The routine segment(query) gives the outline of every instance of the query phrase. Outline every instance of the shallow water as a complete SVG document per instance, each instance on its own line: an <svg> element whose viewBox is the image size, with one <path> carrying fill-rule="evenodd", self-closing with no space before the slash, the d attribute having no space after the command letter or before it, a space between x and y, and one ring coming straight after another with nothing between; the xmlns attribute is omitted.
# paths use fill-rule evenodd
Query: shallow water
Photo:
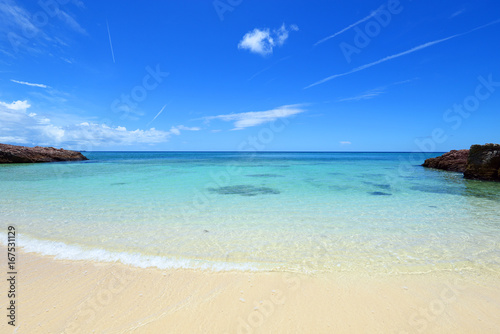
<svg viewBox="0 0 500 334"><path fill-rule="evenodd" d="M371 272L398 273L452 270L467 270L500 273L500 184L465 180L461 174L425 169L419 166L401 167L402 162L411 161L408 153L266 153L251 154L237 153L87 152L88 162L0 166L0 218L4 225L13 224L21 235L20 241L26 249L62 257L124 262L140 266L257 270L289 270L306 272L359 270ZM5 243L6 238L3 232L0 242Z"/></svg>

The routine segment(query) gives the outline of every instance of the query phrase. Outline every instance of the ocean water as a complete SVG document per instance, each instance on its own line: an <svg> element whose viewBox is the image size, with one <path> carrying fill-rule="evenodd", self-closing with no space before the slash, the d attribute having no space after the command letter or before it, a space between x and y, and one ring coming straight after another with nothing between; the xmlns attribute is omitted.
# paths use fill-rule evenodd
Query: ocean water
<svg viewBox="0 0 500 334"><path fill-rule="evenodd" d="M406 153L292 153L132 152L85 152L90 161L69 163L0 165L0 218L3 228L0 232L0 242L5 245L7 225L15 225L19 242L25 249L62 258L121 262L142 267L155 266L161 268L197 268L215 270L244 270L314 272L360 271L367 273L418 273L447 270L500 274L500 183L464 180L461 174L427 169L418 166L420 157Z"/></svg>

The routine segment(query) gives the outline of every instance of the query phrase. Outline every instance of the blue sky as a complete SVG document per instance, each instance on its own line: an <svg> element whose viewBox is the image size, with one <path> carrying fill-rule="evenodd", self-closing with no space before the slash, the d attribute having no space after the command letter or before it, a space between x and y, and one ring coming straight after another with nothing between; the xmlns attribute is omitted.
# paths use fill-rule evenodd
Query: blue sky
<svg viewBox="0 0 500 334"><path fill-rule="evenodd" d="M473 143L500 142L500 3L493 1L291 1L218 0L214 1L99 1L67 0L23 1L0 0L0 142L23 145L46 145L84 150L122 150L393 151L442 151L467 148Z"/></svg>

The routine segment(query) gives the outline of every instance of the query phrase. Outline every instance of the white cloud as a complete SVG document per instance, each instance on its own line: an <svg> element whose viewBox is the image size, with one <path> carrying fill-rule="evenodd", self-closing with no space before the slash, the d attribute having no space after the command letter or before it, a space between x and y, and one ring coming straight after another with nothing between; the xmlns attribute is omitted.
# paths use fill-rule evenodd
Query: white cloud
<svg viewBox="0 0 500 334"><path fill-rule="evenodd" d="M225 121L233 122L234 126L233 130L241 130L245 128L259 125L274 121L280 118L284 118L292 116L301 113L305 111L302 107L302 105L297 104L295 105L287 105L276 108L268 111L248 112L242 113L221 115L215 116L205 117L204 119L208 121L215 119L219 119Z"/></svg>
<svg viewBox="0 0 500 334"><path fill-rule="evenodd" d="M0 136L0 143L10 143L23 144L27 144L29 143L25 138L12 136Z"/></svg>
<svg viewBox="0 0 500 334"><path fill-rule="evenodd" d="M26 100L22 101L18 100L19 101L14 101L11 103L1 102L0 100L0 106L2 106L8 109L13 110L25 110L29 108L31 106Z"/></svg>
<svg viewBox="0 0 500 334"><path fill-rule="evenodd" d="M64 142L89 144L94 146L129 145L143 143L151 144L164 142L167 141L171 134L170 132L158 130L154 128L147 130L142 130L138 129L134 130L128 130L124 127L120 126L113 127L105 124L83 122L77 125L67 127L63 129L64 133L61 138L56 138L61 133L53 132L53 139L59 139L60 142Z"/></svg>
<svg viewBox="0 0 500 334"><path fill-rule="evenodd" d="M453 35L448 37L433 41L425 43L408 50L383 58L371 63L360 66L351 70L347 72L333 75L318 81L303 88L307 89L320 84L324 83L333 79L351 74L371 67L402 56L407 55L420 50L443 42L449 40L465 35L469 34L473 32L495 24L500 23L500 18L487 24L477 27L466 32Z"/></svg>
<svg viewBox="0 0 500 334"><path fill-rule="evenodd" d="M180 130L175 127L171 127L170 132L171 133L175 135L180 135Z"/></svg>
<svg viewBox="0 0 500 334"><path fill-rule="evenodd" d="M180 125L176 126L172 126L170 130L170 133L176 135L180 135L181 131L181 130L186 131L198 131L201 129L198 127L187 127L183 125Z"/></svg>
<svg viewBox="0 0 500 334"><path fill-rule="evenodd" d="M243 49L247 49L253 53L257 53L262 55L266 55L271 53L274 45L274 41L270 35L269 29L261 30L257 28L252 31L245 34L243 38L238 45L238 48Z"/></svg>
<svg viewBox="0 0 500 334"><path fill-rule="evenodd" d="M33 112L26 112L32 106L26 101L16 101L9 103L0 101L0 142L25 144L29 143L41 145L61 146L63 145L72 148L84 147L89 148L103 146L122 146L138 144L153 144L165 142L173 135L178 135L183 131L199 131L199 127L189 127L182 125L174 126L168 131L159 130L152 128L145 130L140 129L130 130L122 126L111 126L104 124L89 122L83 122L62 126L54 124L51 119Z"/></svg>
<svg viewBox="0 0 500 334"><path fill-rule="evenodd" d="M350 145L353 144L349 141L340 141L340 144L343 145Z"/></svg>
<svg viewBox="0 0 500 334"><path fill-rule="evenodd" d="M297 25L291 25L287 28L284 23L280 28L272 30L272 32L269 28L261 29L255 28L255 29L245 34L240 42L239 41L238 48L241 49L246 49L251 52L259 54L265 56L273 53L273 48L276 46L282 46L288 38L290 31L297 31L298 29Z"/></svg>
<svg viewBox="0 0 500 334"><path fill-rule="evenodd" d="M274 31L275 35L276 35L277 45L281 46L282 45L283 45L286 40L287 39L288 39L289 34L289 30L288 31L284 23L279 29ZM297 25L293 24L289 26L290 31L291 30L293 31L297 31L299 30Z"/></svg>
<svg viewBox="0 0 500 334"><path fill-rule="evenodd" d="M197 131L202 130L198 127L187 127L183 125L178 125L180 126L176 126L177 129L187 131Z"/></svg>
<svg viewBox="0 0 500 334"><path fill-rule="evenodd" d="M22 81L18 81L18 80L11 79L12 82L29 86L44 88L49 88L49 86L42 84L31 83Z"/></svg>

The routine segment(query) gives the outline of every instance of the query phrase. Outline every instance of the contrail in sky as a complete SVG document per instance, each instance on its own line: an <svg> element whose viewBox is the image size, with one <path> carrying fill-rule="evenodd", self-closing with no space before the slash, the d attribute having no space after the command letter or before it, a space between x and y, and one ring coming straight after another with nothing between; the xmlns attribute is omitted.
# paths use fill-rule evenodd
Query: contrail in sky
<svg viewBox="0 0 500 334"><path fill-rule="evenodd" d="M412 53L417 51L454 38L469 34L475 31L500 22L500 19L498 19L489 23L475 28L466 32L457 34L441 39L425 43L408 50L402 52L397 54L391 55L371 63L360 66L351 70L347 72L333 75L323 79L305 87L304 90L312 87L326 82L333 79L351 74L371 67L390 60Z"/></svg>
<svg viewBox="0 0 500 334"><path fill-rule="evenodd" d="M167 105L166 103L157 114L148 124L148 125L154 121L164 110Z"/></svg>
<svg viewBox="0 0 500 334"><path fill-rule="evenodd" d="M339 35L348 30L354 27L359 24L364 22L368 20L374 16L380 11L382 7L380 7L367 16L356 22L341 30L334 34L322 39L314 44L314 46L315 46L324 42Z"/></svg>
<svg viewBox="0 0 500 334"><path fill-rule="evenodd" d="M108 21L106 21L107 29L109 40L111 51L114 64L115 62L114 52L113 49L112 42L110 34L109 26Z"/></svg>

